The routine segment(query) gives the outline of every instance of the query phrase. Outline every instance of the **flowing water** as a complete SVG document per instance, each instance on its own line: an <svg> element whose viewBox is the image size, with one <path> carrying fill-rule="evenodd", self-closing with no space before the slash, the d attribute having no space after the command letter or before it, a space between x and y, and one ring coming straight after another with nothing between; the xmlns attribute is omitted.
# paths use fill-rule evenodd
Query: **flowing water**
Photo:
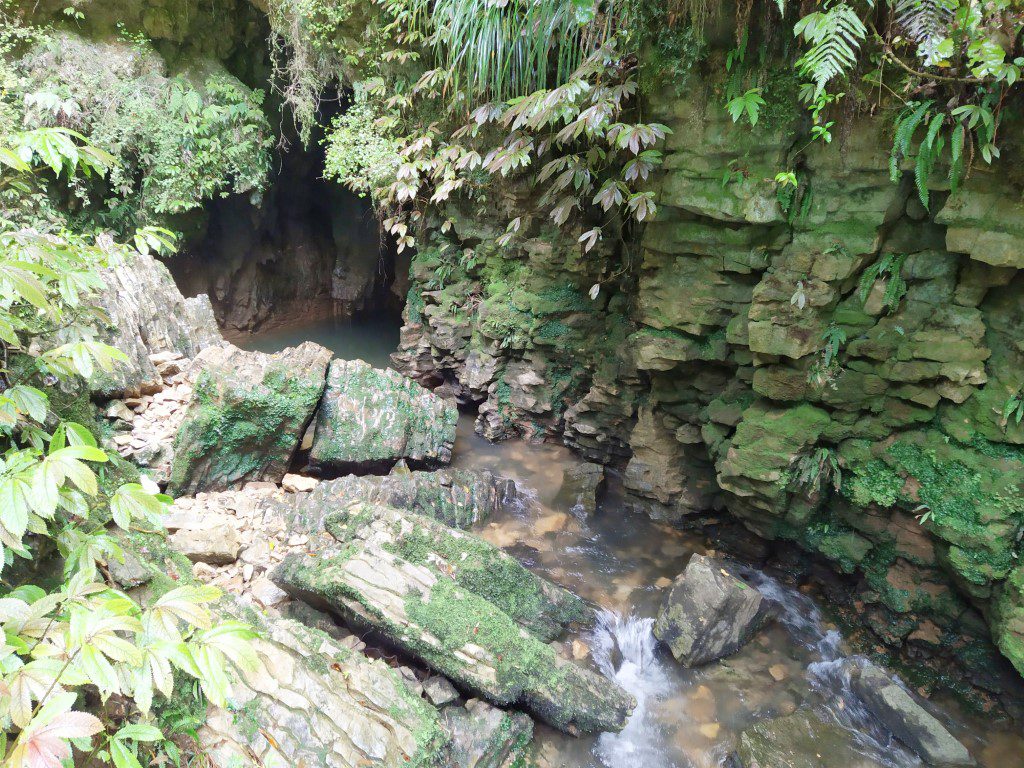
<svg viewBox="0 0 1024 768"><path fill-rule="evenodd" d="M829 623L813 598L752 569L743 574L774 604L778 618L734 656L703 668L688 671L676 663L653 638L653 621L670 581L680 573L691 553L715 554L702 538L626 510L614 480L594 516L557 499L565 469L579 461L566 447L510 441L494 445L475 435L471 416L460 417L453 464L459 468L488 469L516 480L526 500L479 525L475 533L519 558L527 567L584 597L599 609L595 628L565 640L565 653L591 665L634 695L638 705L622 733L575 739L538 724L533 750L538 765L552 768L722 768L743 729L764 718L782 716L806 708L850 731L863 763L838 762L827 754L818 757L821 768L911 768L922 763L889 736L860 704L850 689L847 673L850 651L837 628ZM398 335L394 329L336 324L298 328L253 340L249 346L270 352L311 338L344 357L359 358L383 367ZM1024 739L1012 728L970 716L948 700L932 710L970 750L982 768L1024 768Z"/></svg>

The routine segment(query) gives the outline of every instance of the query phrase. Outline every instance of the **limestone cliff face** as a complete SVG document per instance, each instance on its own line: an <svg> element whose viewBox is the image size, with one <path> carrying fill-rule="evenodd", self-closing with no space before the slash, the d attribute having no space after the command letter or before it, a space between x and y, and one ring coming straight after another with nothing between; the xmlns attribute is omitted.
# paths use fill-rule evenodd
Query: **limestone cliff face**
<svg viewBox="0 0 1024 768"><path fill-rule="evenodd" d="M636 247L582 258L574 238L524 215L526 236L504 251L492 243L509 218L464 211L454 217L457 247L471 249L458 260L433 247L415 256L399 365L409 373L451 385L466 400L481 403L478 429L487 436L560 437L590 459L620 465L635 504L655 516L676 520L725 509L761 538L791 540L857 578L866 620L884 642L920 653L950 653L998 690L998 660L969 638L990 637L1023 673L1019 544L1024 524L1024 429L1001 412L1024 383L1024 238L1024 206L1011 175L978 171L954 197L942 188L932 190L930 211L922 207L910 179L891 183L883 121L861 118L842 141L808 148L797 157L801 186L794 200L780 199L773 180L794 147L788 127L735 127L712 93L697 87L650 108L673 129L658 190L660 211ZM596 302L586 296L595 282L603 286Z"/></svg>

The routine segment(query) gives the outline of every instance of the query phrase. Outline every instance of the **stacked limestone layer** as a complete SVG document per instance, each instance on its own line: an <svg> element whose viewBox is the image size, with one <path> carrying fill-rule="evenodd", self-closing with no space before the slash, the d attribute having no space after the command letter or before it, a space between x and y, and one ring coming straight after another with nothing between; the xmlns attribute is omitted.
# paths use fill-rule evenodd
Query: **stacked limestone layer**
<svg viewBox="0 0 1024 768"><path fill-rule="evenodd" d="M1024 238L1024 210L1013 177L977 171L953 197L937 172L929 211L920 202L908 171L899 185L889 181L888 137L880 120L859 119L845 137L787 158L795 133L782 119L765 120L755 129L734 126L711 89L694 88L650 106L653 118L671 126L658 193L659 215L645 229L638 253L599 251L583 257L572 233L558 235L515 186L489 211L449 210L455 247L474 251L440 288L432 277L444 255L429 248L414 257L412 289L397 364L409 375L451 387L462 400L481 404L477 430L489 437L559 437L591 460L619 466L635 505L657 517L697 522L725 509L760 537L793 541L852 577L868 625L883 642L916 655L954 656L982 684L999 693L1014 682L989 639L1024 673L1024 601L1017 559L1024 522L1024 428L1002 411L1024 384ZM797 161L801 186L792 201L780 194L773 177ZM494 244L514 210L522 219L519 237L503 250ZM825 361L826 338L836 340L836 364ZM884 258L893 268L865 278Z"/></svg>

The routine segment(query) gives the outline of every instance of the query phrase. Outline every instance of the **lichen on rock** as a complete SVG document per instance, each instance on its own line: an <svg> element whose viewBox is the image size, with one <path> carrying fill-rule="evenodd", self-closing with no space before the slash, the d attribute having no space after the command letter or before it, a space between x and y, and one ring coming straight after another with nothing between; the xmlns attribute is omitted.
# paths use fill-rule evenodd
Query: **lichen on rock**
<svg viewBox="0 0 1024 768"><path fill-rule="evenodd" d="M451 459L458 413L456 407L411 380L390 369L376 369L361 360L338 360L332 362L328 371L326 388L318 415L310 459L315 463L326 467L345 468L386 464L405 459L432 466L448 463Z"/></svg>

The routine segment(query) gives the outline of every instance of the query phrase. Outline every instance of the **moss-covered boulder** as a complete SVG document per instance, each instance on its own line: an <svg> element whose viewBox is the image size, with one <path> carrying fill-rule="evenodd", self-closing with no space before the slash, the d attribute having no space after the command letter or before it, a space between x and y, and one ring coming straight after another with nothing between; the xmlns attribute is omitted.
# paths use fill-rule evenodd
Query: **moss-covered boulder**
<svg viewBox="0 0 1024 768"><path fill-rule="evenodd" d="M196 374L192 398L175 441L170 490L175 496L222 490L250 481L281 481L323 391L330 351L312 342L271 355L244 351L230 345L208 348L195 360Z"/></svg>
<svg viewBox="0 0 1024 768"><path fill-rule="evenodd" d="M547 643L570 622L587 622L592 614L577 597L523 569L516 561L485 542L424 517L380 506L356 505L326 521L338 543L307 554L289 555L271 577L281 588L315 606L330 609L355 628L374 631L464 688L496 705L520 705L554 727L573 733L622 729L636 701L612 682L564 659Z"/></svg>
<svg viewBox="0 0 1024 768"><path fill-rule="evenodd" d="M723 563L694 553L683 573L675 581L665 600L654 627L654 635L667 645L678 662L688 667L703 665L735 653L762 627L769 615L767 603L759 591L728 571Z"/></svg>
<svg viewBox="0 0 1024 768"><path fill-rule="evenodd" d="M466 529L516 501L518 493L515 483L489 472L446 468L434 471L396 472L386 476L348 476L321 482L309 493L295 494L285 499L290 528L313 533L322 529L324 520L336 510L343 509L355 503L381 504L423 515L451 527Z"/></svg>
<svg viewBox="0 0 1024 768"><path fill-rule="evenodd" d="M376 369L360 360L335 360L331 364L327 377L327 385L316 423L311 459L316 464L339 469L386 464L405 459L433 466L449 463L451 459L458 413L455 405L435 395L412 380L392 370Z"/></svg>
<svg viewBox="0 0 1024 768"><path fill-rule="evenodd" d="M994 610L993 633L997 644L1002 652L1013 664L1017 671L1024 675L1024 565L1015 569L1007 580L1000 587Z"/></svg>

